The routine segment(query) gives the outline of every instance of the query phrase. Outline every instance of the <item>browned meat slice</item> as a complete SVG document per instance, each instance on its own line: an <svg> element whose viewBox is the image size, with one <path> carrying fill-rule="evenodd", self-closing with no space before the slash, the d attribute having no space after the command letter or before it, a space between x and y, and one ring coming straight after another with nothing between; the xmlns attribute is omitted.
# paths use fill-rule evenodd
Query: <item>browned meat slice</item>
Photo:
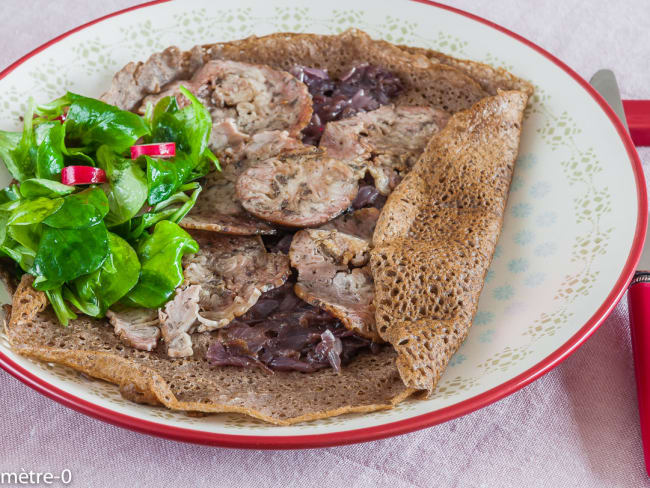
<svg viewBox="0 0 650 488"><path fill-rule="evenodd" d="M273 130L275 131L264 131L253 135L248 143L244 148L242 161L260 161L277 155L283 153L303 148L303 144L297 139L291 136L288 131Z"/></svg>
<svg viewBox="0 0 650 488"><path fill-rule="evenodd" d="M375 328L374 307L373 303L374 293L374 286L368 263L370 247L369 242L363 239L334 230L316 230L308 229L297 232L292 241L289 255L292 266L298 270L298 281L295 286L295 294L310 304L323 308L341 320L346 327L364 337L374 340L379 340Z"/></svg>
<svg viewBox="0 0 650 488"><path fill-rule="evenodd" d="M167 345L167 354L171 357L186 357L194 355L190 333L209 331L226 326L236 317L244 314L255 304L262 293L282 285L289 275L288 258L284 255L267 253L259 237L245 237L223 236L211 233L199 232L194 234L200 245L199 253L184 257L183 263L185 281L176 291L175 297L157 312L163 338Z"/></svg>
<svg viewBox="0 0 650 488"><path fill-rule="evenodd" d="M167 346L167 354L171 357L185 357L193 355L192 341L189 334L194 328L199 312L199 299L201 287L197 285L193 285L178 289L173 300L168 301L165 305L164 309L159 309L158 315L161 325L161 329L163 337Z"/></svg>
<svg viewBox="0 0 650 488"><path fill-rule="evenodd" d="M311 97L306 86L287 72L273 69L268 66L223 60L214 60L207 63L196 72L191 80L177 81L170 84L163 91L145 98L140 108L141 113L148 103L155 103L164 96L175 95L181 107L189 101L178 92L181 84L197 96L210 112L213 120L213 126L210 139L210 146L224 162L240 159L242 150L252 135L260 132L274 130L287 130L290 136L296 137L309 121L312 113Z"/></svg>
<svg viewBox="0 0 650 488"><path fill-rule="evenodd" d="M178 107L182 108L190 104L189 100L180 93L180 86L183 86L193 93L193 88L192 81L188 79L188 80L175 81L165 86L165 89L155 94L147 96L143 99L137 111L142 115L145 114L147 105L151 104L154 106L163 98L169 96L176 96Z"/></svg>
<svg viewBox="0 0 650 488"><path fill-rule="evenodd" d="M321 151L315 149L288 153L261 161L253 165L241 174L236 184L236 194L242 205L247 211L259 218L285 226L296 227L303 227L319 225L337 216L350 206L358 191L358 179L353 170L346 164L338 160L327 156Z"/></svg>
<svg viewBox="0 0 650 488"><path fill-rule="evenodd" d="M227 167L221 172L213 172L206 177L202 192L193 208L182 220L180 224L183 228L204 230L234 235L275 234L275 230L272 226L264 222L245 211L235 197L234 167Z"/></svg>
<svg viewBox="0 0 650 488"><path fill-rule="evenodd" d="M395 188L403 176L415 163L433 134L439 131L447 122L450 115L441 110L428 107L412 106L384 106L376 110L369 112L359 113L353 117L333 122L327 123L319 147L326 149L328 155L342 160L366 163L368 172L373 176L376 188L386 196Z"/></svg>
<svg viewBox="0 0 650 488"><path fill-rule="evenodd" d="M143 98L147 94L160 92L162 86L169 86L170 81L189 78L203 63L203 50L200 46L196 46L189 51L184 52L173 46L154 54L144 63L140 62L130 62L114 76L113 81L108 91L102 95L101 100L124 110L134 110L140 105Z"/></svg>
<svg viewBox="0 0 650 488"><path fill-rule="evenodd" d="M193 354L192 342L190 334L197 329L201 332L225 326L234 318L245 313L255 304L262 293L283 284L289 274L287 257L266 252L259 238L245 237L228 237L207 233L200 233L195 236L200 244L199 252L184 259L184 284L176 290L175 297L159 310L156 324L160 323L163 337L167 345L167 354L171 357L187 357Z"/></svg>
<svg viewBox="0 0 650 488"><path fill-rule="evenodd" d="M212 233L200 232L192 234L199 241L200 249L198 253L183 257L185 281L184 287L195 285L200 286L199 301L199 309L196 319L199 323L198 332L213 330L226 326L234 318L243 314L255 304L262 293L284 284L289 274L289 265L287 256L281 254L267 253L259 237L224 236Z"/></svg>
<svg viewBox="0 0 650 488"><path fill-rule="evenodd" d="M375 227L380 214L380 210L373 207L367 207L340 216L319 227L319 229L326 230L334 230L360 238L371 243Z"/></svg>
<svg viewBox="0 0 650 488"><path fill-rule="evenodd" d="M369 266L353 269L349 272L337 272L328 284L312 281L298 282L295 287L296 295L311 304L322 308L340 319L346 327L364 337L374 340L379 341L375 328L374 307L373 303L374 295L374 285Z"/></svg>
<svg viewBox="0 0 650 488"><path fill-rule="evenodd" d="M130 308L118 311L107 310L106 315L112 325L113 325L115 332L125 344L140 350L151 351L156 348L160 335L159 322L156 310L139 308Z"/></svg>
<svg viewBox="0 0 650 488"><path fill-rule="evenodd" d="M236 120L232 118L227 119L213 123L210 135L209 145L212 150L217 153L223 162L228 162L239 159L242 151L246 144L250 140L250 136L242 131L238 128Z"/></svg>
<svg viewBox="0 0 650 488"><path fill-rule="evenodd" d="M190 229L207 230L226 234L239 235L274 234L275 230L272 226L248 213L237 200L235 194L235 183L239 175L254 162L303 146L297 139L290 137L287 131L266 131L254 135L244 147L240 154L243 159L232 162L220 172L213 172L207 176L203 185L203 190L196 204L187 216L181 221L181 226Z"/></svg>

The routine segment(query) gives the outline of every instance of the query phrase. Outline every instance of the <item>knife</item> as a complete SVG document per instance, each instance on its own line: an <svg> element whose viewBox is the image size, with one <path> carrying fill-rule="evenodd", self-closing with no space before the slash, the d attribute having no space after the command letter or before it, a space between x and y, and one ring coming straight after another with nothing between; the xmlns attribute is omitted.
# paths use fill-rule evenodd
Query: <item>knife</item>
<svg viewBox="0 0 650 488"><path fill-rule="evenodd" d="M646 471L650 476L650 243L646 240L637 269L628 290L628 303L637 390L638 405ZM591 79L590 83L607 102L620 119L624 126L629 130L624 107L614 73L610 69L599 70ZM638 112L646 121L650 115L650 104L646 113Z"/></svg>

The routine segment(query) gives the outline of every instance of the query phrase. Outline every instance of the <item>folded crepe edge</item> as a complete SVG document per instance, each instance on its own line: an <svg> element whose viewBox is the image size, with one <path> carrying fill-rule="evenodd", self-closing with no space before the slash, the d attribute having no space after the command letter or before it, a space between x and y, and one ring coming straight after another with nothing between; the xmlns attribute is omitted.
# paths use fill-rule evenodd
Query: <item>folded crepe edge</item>
<svg viewBox="0 0 650 488"><path fill-rule="evenodd" d="M447 125L433 136L416 165L392 193L380 215L373 238L375 245L371 253L371 267L375 283L376 323L380 336L393 345L398 354L397 367L406 387L424 391L427 397L433 393L450 360L468 335L501 229L515 163L519 150L524 112L528 99L528 93L520 90L497 90L497 94L478 101L470 108L452 115ZM503 159L482 169L470 158L469 163L474 164L477 186L471 187L472 175L464 172L472 168L462 156L476 153L470 149L480 148L492 128L499 135L491 144L502 143L510 152L503 150ZM427 222L427 216L450 211L457 211L457 219L439 228L441 241L437 242L423 231L422 222ZM450 188L445 179L454 179L452 174L434 174L441 163L456 171L455 175L467 175L467 181L457 188ZM450 200L460 201L484 198L476 207L450 204ZM452 143L464 137L474 146L453 147L450 154L445 152ZM476 227L477 220L469 221L463 230L463 217L468 213L479 214L481 228ZM493 171L498 184L480 180L488 168ZM487 199L471 193L482 186L486 188ZM419 286L425 292L418 295L408 294L409 287ZM447 281L426 278L446 272ZM423 261L428 258L441 267L425 266ZM515 121L506 109L506 105L516 112ZM509 139L514 136L517 140L514 149ZM455 260L461 264L454 267L448 265ZM420 258L409 261L410 255Z"/></svg>
<svg viewBox="0 0 650 488"><path fill-rule="evenodd" d="M31 321L48 306L45 294L32 288L33 277L25 274L13 298L10 314L6 314L4 322L5 333L14 352L26 357L59 364L94 377L117 385L123 397L129 400L154 406L163 406L171 410L187 412L193 414L228 413L239 413L273 424L283 426L351 413L365 413L390 409L413 394L415 390L406 388L387 402L367 405L350 405L284 419L267 415L255 409L218 403L188 402L181 401L175 396L166 380L152 369L111 353L99 351L73 351L61 348L17 342L12 332L12 326L18 321Z"/></svg>
<svg viewBox="0 0 650 488"><path fill-rule="evenodd" d="M399 48L411 54L424 56L430 61L434 63L439 63L453 67L463 72L476 81L485 91L491 95L497 94L498 90L509 91L517 90L523 92L530 97L534 92L534 85L528 81L515 75L504 68L496 67L483 63L472 60L456 58L434 50L414 46L398 45Z"/></svg>

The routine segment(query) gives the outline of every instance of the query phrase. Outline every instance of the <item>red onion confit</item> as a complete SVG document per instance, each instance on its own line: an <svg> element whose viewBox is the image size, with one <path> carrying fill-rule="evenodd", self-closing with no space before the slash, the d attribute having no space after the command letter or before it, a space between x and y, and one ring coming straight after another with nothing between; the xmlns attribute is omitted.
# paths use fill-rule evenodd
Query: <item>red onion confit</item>
<svg viewBox="0 0 650 488"><path fill-rule="evenodd" d="M403 89L401 80L386 69L365 63L350 69L340 80L331 80L326 70L300 66L295 66L290 72L300 80L306 84L312 97L314 111L310 123L303 131L303 143L317 145L327 122L349 117L359 112L375 110L380 106L391 102Z"/></svg>
<svg viewBox="0 0 650 488"><path fill-rule="evenodd" d="M351 204L351 207L356 210L365 207L374 207L381 209L386 201L386 197L380 194L374 185L366 184L362 184L359 189L357 195Z"/></svg>
<svg viewBox="0 0 650 488"><path fill-rule="evenodd" d="M347 364L362 348L376 352L376 347L368 340L357 336L342 325L339 320L327 313L299 299L293 292L294 282L289 282L262 295L254 307L219 332L216 341L211 344L206 354L210 364L217 366L259 367L266 370L313 372L330 367L336 371L340 370L341 364Z"/></svg>

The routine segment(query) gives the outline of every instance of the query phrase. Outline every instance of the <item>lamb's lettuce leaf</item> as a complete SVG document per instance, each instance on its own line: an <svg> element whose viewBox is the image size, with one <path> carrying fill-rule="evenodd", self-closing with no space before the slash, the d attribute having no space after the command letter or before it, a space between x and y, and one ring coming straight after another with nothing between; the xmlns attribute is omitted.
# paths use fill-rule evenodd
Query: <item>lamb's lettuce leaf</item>
<svg viewBox="0 0 650 488"><path fill-rule="evenodd" d="M131 160L123 158L114 153L109 146L101 146L97 152L97 159L99 166L106 172L109 183L103 185L108 199L110 211L106 217L106 223L110 226L121 224L131 219L141 210L147 199L148 191L146 175L140 167Z"/></svg>
<svg viewBox="0 0 650 488"><path fill-rule="evenodd" d="M64 297L85 314L96 317L103 317L107 309L130 291L138 281L140 273L140 263L136 253L129 243L115 234L108 232L109 252L107 258L99 269L92 273L80 277L70 282L64 292Z"/></svg>
<svg viewBox="0 0 650 488"><path fill-rule="evenodd" d="M111 147L116 153L123 153L141 137L149 133L147 125L142 118L135 114L105 103L99 100L68 92L67 94L47 105L38 106L37 113L51 118L65 116L64 124L66 141L70 147L85 148L90 151L104 145Z"/></svg>
<svg viewBox="0 0 650 488"><path fill-rule="evenodd" d="M74 192L76 188L73 186L65 185L59 182L50 179L38 178L31 178L21 182L19 189L20 196L28 199L40 197L53 198L64 196Z"/></svg>
<svg viewBox="0 0 650 488"><path fill-rule="evenodd" d="M34 160L35 144L33 124L33 101L30 97L24 118L23 132L12 132L0 131L0 158L14 178L19 182L35 176L35 167Z"/></svg>
<svg viewBox="0 0 650 488"><path fill-rule="evenodd" d="M141 264L140 276L137 284L125 297L124 303L129 305L150 308L156 308L161 306L172 297L174 291L183 281L182 259L185 254L197 252L199 248L197 242L185 231L176 224L166 220L162 220L155 225L153 233L149 234L144 234L137 244L136 251Z"/></svg>
<svg viewBox="0 0 650 488"><path fill-rule="evenodd" d="M61 172L64 166L65 136L65 128L59 121L54 121L38 125L35 130L35 135L36 157L34 162L35 174L37 178L60 181L61 176Z"/></svg>
<svg viewBox="0 0 650 488"><path fill-rule="evenodd" d="M175 97L165 97L159 101L153 111L151 125L151 133L150 140L154 142L175 142L177 150L188 155L195 163L195 167L198 167L204 158L214 163L217 169L220 169L218 160L208 147L212 123L210 113L190 91L181 85L180 91L191 103L180 110Z"/></svg>
<svg viewBox="0 0 650 488"><path fill-rule="evenodd" d="M68 196L63 199L63 205L55 212L44 219L43 223L53 228L79 229L92 226L102 221L109 211L109 201L106 195L102 189L98 187L92 187L80 192Z"/></svg>
<svg viewBox="0 0 650 488"><path fill-rule="evenodd" d="M43 277L48 283L48 288L54 283L62 284L85 274L92 273L102 265L108 253L108 234L105 223L102 221L92 226L76 229L63 229L44 226L38 249L35 258L33 268L30 272L38 277ZM40 289L47 289L45 286L34 286Z"/></svg>

